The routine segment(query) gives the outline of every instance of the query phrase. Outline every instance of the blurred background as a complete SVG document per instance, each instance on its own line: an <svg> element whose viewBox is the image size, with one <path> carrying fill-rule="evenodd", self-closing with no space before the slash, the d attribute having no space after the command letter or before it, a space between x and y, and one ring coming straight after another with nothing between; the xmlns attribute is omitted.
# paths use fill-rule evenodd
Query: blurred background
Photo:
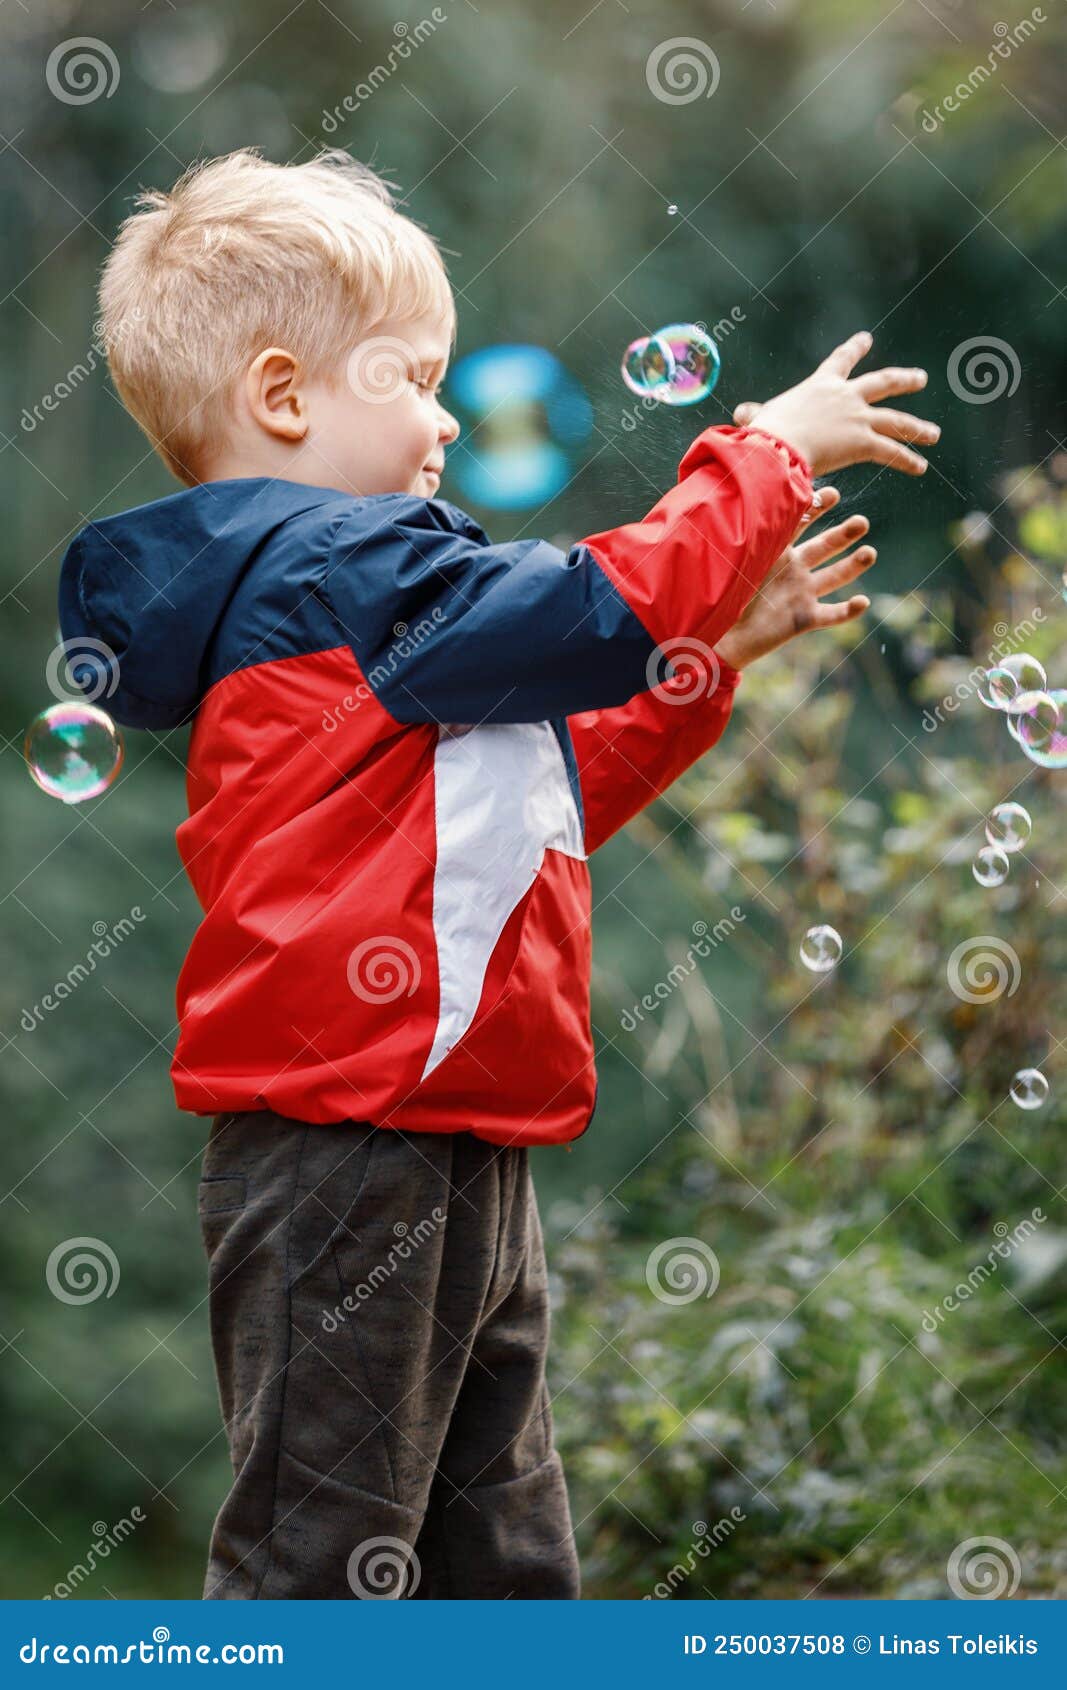
<svg viewBox="0 0 1067 1690"><path fill-rule="evenodd" d="M177 490L116 399L94 333L94 276L139 187L169 184L190 161L251 143L281 162L340 145L382 171L447 251L461 314L457 358L481 353L483 377L453 394L466 424L442 490L501 538L540 533L561 543L644 513L698 429L794 381L852 329L874 330L878 361L926 364L932 376L922 407L945 431L922 482L860 468L840 477L845 509L868 513L880 553L870 613L846 634L801 639L748 674L722 745L593 860L599 1108L573 1152L535 1151L556 1309L550 1381L589 1597L914 1595L1067 1593L1067 1486L1064 919L1066 776L1033 763L977 695L981 671L1004 653L1030 653L1065 687L1067 504L1063 10L931 0L598 0L597 5L458 0L422 10L369 0L10 2L0 13L3 249L4 764L0 1325L0 1550L6 1596L196 1597L228 1467L211 1366L195 1185L208 1122L176 1113L168 1077L176 975L198 915L172 840L184 812L183 735L130 734L121 778L98 800L66 807L32 785L21 757L25 724L49 703L58 562L82 522ZM712 398L692 410L641 402L621 384L618 360L635 334L696 319L715 333L724 369ZM1022 803L1034 826L1000 886L978 886L971 870L992 805ZM55 1294L63 1248L86 1238L103 1264L102 1279ZM822 923L841 933L842 962L820 976L798 959L805 930ZM1011 1101L1012 1075L1035 1066L1049 1083L1039 1108Z"/></svg>

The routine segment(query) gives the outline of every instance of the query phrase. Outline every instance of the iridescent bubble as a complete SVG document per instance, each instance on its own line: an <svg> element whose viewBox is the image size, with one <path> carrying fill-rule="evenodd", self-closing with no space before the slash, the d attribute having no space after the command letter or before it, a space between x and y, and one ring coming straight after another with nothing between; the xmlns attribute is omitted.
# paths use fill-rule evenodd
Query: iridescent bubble
<svg viewBox="0 0 1067 1690"><path fill-rule="evenodd" d="M978 695L982 703L992 709L1005 710L1010 702L1021 689L1014 675L1003 666L996 666L983 673L978 685Z"/></svg>
<svg viewBox="0 0 1067 1690"><path fill-rule="evenodd" d="M830 925L818 925L809 929L804 936L799 949L800 960L806 968L815 973L827 972L839 962L843 952L843 944L840 934Z"/></svg>
<svg viewBox="0 0 1067 1690"><path fill-rule="evenodd" d="M1025 691L1018 694L1012 701L1008 711L1009 730L1024 749L1044 752L1050 744L1061 720L1061 706L1051 694L1043 691Z"/></svg>
<svg viewBox="0 0 1067 1690"><path fill-rule="evenodd" d="M30 775L44 792L66 803L78 803L97 796L109 787L119 772L124 752L121 732L107 713L92 704L66 701L52 705L33 719L25 734L24 753Z"/></svg>
<svg viewBox="0 0 1067 1690"><path fill-rule="evenodd" d="M653 338L668 345L675 369L666 386L656 389L656 397L664 403L675 406L686 406L703 400L712 392L719 378L721 363L719 352L715 342L705 330L694 324L672 324L657 331Z"/></svg>
<svg viewBox="0 0 1067 1690"><path fill-rule="evenodd" d="M1008 877L1010 866L1008 858L1003 849L996 845L987 845L980 848L975 859L972 870L975 879L982 887L991 888L1001 885Z"/></svg>
<svg viewBox="0 0 1067 1690"><path fill-rule="evenodd" d="M1002 658L999 668L1012 676L1016 683L1016 692L1045 690L1047 684L1047 677L1045 669L1037 659L1026 653Z"/></svg>
<svg viewBox="0 0 1067 1690"><path fill-rule="evenodd" d="M1007 717L1009 729L1013 729L1013 722L1020 722L1020 731L1015 735L1027 757L1036 764L1046 769L1058 769L1067 768L1067 689L1055 689L1043 696L1051 700L1058 713L1058 723L1044 743L1027 743L1021 736L1022 717Z"/></svg>
<svg viewBox="0 0 1067 1690"><path fill-rule="evenodd" d="M1017 1072L1013 1077L1010 1088L1011 1097L1018 1107L1025 1110L1037 1109L1043 1105L1049 1094L1048 1081L1040 1070L1035 1068L1025 1068Z"/></svg>
<svg viewBox="0 0 1067 1690"><path fill-rule="evenodd" d="M1004 802L994 807L987 821L985 831L988 844L1010 855L1023 849L1030 839L1032 828L1032 821L1029 813L1023 806L1015 802Z"/></svg>
<svg viewBox="0 0 1067 1690"><path fill-rule="evenodd" d="M671 216L677 215L678 211L678 205L672 203L667 206L667 214Z"/></svg>
<svg viewBox="0 0 1067 1690"><path fill-rule="evenodd" d="M660 396L658 390L671 381L675 374L675 363L670 346L660 335L655 335L636 338L627 348L624 354L621 368L624 381L630 390L643 397L652 394Z"/></svg>

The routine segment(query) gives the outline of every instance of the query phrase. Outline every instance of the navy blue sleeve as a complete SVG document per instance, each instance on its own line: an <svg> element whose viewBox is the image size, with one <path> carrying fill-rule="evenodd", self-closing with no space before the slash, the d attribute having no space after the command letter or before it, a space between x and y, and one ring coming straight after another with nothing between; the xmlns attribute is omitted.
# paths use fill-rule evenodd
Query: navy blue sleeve
<svg viewBox="0 0 1067 1690"><path fill-rule="evenodd" d="M656 682L660 667L653 639L587 545L578 544L566 554L541 539L493 545L473 520L445 501L390 495L365 500L337 524L321 593L371 688L395 721L461 723L542 721L624 702Z"/></svg>

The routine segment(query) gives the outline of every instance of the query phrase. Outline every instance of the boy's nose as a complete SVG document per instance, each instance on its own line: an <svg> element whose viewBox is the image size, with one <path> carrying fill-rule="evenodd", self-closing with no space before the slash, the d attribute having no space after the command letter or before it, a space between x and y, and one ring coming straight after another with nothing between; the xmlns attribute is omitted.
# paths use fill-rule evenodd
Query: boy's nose
<svg viewBox="0 0 1067 1690"><path fill-rule="evenodd" d="M461 431L461 425L455 417L441 406L441 417L439 429L440 438L443 444L449 444L457 439Z"/></svg>

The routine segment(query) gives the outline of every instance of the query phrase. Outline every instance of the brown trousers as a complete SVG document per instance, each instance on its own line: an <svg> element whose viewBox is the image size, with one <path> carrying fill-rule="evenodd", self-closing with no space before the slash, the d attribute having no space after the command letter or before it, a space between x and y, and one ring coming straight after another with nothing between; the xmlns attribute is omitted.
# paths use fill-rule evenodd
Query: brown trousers
<svg viewBox="0 0 1067 1690"><path fill-rule="evenodd" d="M215 1522L204 1594L207 1599L577 1598L579 1577L565 1482L556 1450L545 1373L549 1310L542 1232L525 1148L491 1146L469 1134L408 1133L352 1122L317 1127L264 1112L216 1116L206 1148L199 1194L201 1226L210 1266L210 1322L221 1405L235 1478Z"/></svg>

